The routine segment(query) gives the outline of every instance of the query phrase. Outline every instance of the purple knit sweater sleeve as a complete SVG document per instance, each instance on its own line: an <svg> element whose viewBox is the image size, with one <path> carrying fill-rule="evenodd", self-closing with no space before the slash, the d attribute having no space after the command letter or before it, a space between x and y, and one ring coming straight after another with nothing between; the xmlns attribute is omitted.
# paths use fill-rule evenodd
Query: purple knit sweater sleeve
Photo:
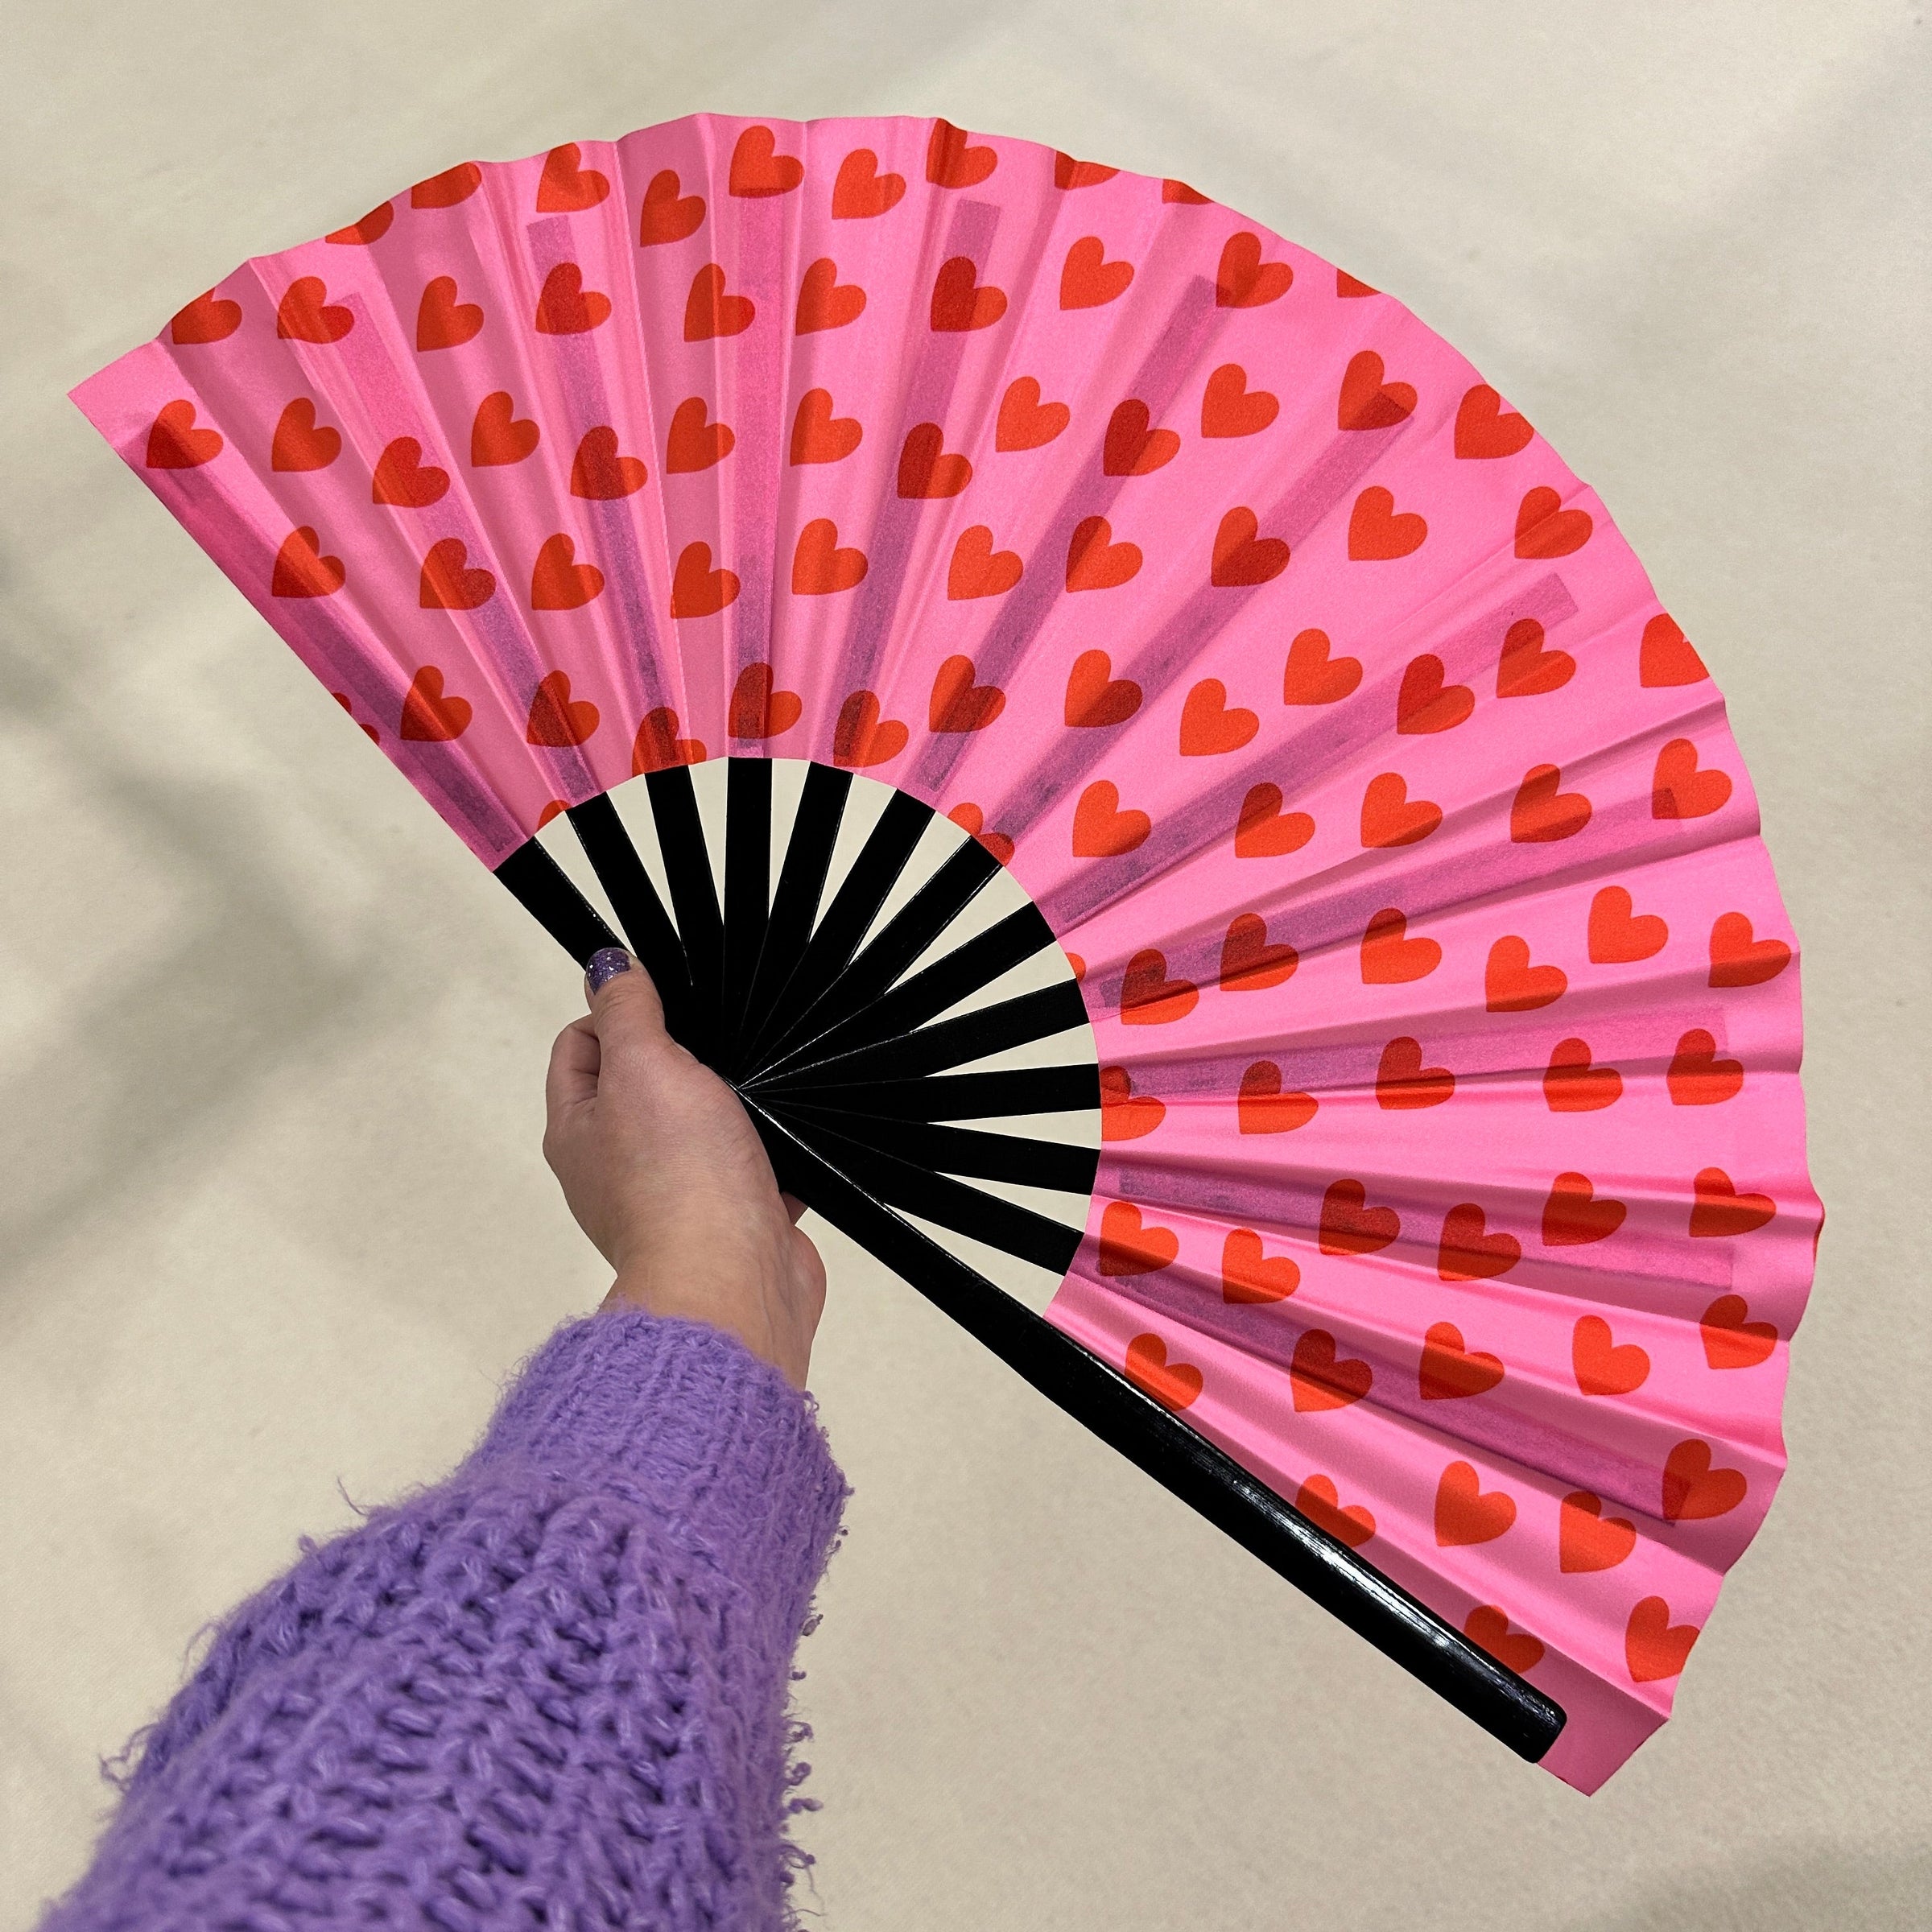
<svg viewBox="0 0 1932 1932"><path fill-rule="evenodd" d="M90 1872L43 1923L43 1932L275 1932L349 1925L452 1932L605 1932L791 1926L789 1881L804 1858L784 1834L804 1766L791 1764L790 1665L848 1494L807 1398L734 1339L704 1325L621 1312L566 1325L526 1364L477 1447L452 1477L318 1547L225 1620L191 1681L145 1736Z"/></svg>

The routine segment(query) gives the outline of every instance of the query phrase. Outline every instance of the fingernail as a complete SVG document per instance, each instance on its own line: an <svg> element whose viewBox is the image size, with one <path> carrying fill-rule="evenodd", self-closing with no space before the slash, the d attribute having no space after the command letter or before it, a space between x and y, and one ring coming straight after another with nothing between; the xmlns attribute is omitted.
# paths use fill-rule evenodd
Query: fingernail
<svg viewBox="0 0 1932 1932"><path fill-rule="evenodd" d="M587 976L590 992L594 996L613 978L630 969L632 962L629 953L620 947L605 947L592 955L587 970Z"/></svg>

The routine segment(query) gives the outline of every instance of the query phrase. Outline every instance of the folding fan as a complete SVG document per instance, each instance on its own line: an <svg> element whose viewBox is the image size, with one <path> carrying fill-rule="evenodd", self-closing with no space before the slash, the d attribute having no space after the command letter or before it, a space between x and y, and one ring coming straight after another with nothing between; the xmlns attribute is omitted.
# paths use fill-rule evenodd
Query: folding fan
<svg viewBox="0 0 1932 1932"><path fill-rule="evenodd" d="M785 1185L878 1256L1055 1400L1519 1752L1592 1790L1665 1718L1685 1658L1780 1477L1781 1390L1821 1216L1804 1167L1795 956L1741 764L1707 672L1596 499L1467 363L1394 301L1186 187L910 118L766 124L700 117L512 163L452 167L321 241L250 262L74 394L91 420L474 852L579 961L622 935L659 983L675 1033L736 1085Z"/></svg>

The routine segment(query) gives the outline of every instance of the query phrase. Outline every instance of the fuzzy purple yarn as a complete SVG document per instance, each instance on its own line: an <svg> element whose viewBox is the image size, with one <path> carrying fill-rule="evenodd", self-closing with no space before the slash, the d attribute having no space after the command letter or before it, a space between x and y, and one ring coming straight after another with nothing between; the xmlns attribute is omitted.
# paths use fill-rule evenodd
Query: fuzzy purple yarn
<svg viewBox="0 0 1932 1932"><path fill-rule="evenodd" d="M42 1932L291 1932L314 1926L568 1932L789 1926L791 1879L806 1858L785 1835L806 1766L791 1759L804 1729L788 1717L790 1666L848 1495L811 1402L735 1339L702 1324L616 1312L567 1324L525 1365L476 1450L451 1477L319 1547L226 1620L191 1681L144 1736L89 1872L43 1922Z"/></svg>

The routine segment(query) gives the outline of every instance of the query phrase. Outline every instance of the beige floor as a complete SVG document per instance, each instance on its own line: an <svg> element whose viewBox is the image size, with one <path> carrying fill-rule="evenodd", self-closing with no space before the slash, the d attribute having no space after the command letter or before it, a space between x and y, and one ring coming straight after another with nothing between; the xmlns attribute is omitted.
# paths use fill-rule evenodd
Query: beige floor
<svg viewBox="0 0 1932 1932"><path fill-rule="evenodd" d="M171 1692L196 1629L350 1509L438 1472L477 1430L506 1364L602 1285L538 1158L539 1071L575 985L399 778L345 748L332 706L62 399L64 390L246 254L296 242L473 151L505 157L709 107L780 114L928 111L1191 180L1395 291L1466 350L1600 489L1727 690L1806 957L1815 1174L1831 1216L1790 1388L1791 1477L1698 1652L1673 1725L1592 1802L1518 1765L1045 1406L882 1274L843 1254L815 1379L859 1498L805 1661L823 1811L807 1823L824 1923L836 1932L1134 1927L1742 1932L1923 1926L1932 1913L1925 1198L1926 492L1926 28L1904 0L1239 2L744 0L333 0L327 6L23 0L6 11L0 576L5 982L0 1024L0 1928L19 1928L82 1864L102 1798L93 1764Z"/></svg>

